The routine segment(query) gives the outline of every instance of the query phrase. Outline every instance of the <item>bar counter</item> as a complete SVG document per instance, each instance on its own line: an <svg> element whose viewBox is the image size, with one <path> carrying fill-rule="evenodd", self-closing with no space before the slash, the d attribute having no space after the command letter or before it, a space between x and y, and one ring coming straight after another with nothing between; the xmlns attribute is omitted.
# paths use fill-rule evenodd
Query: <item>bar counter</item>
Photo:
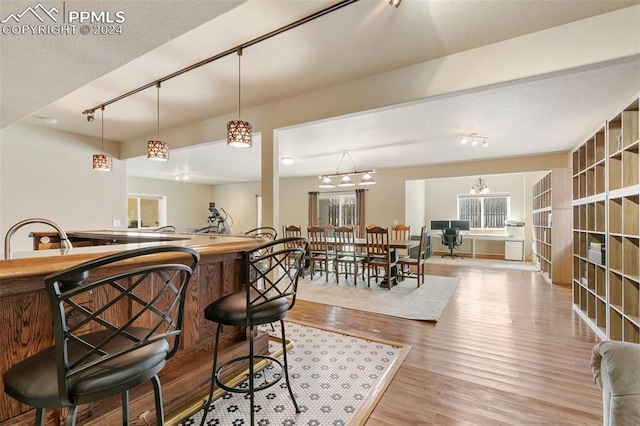
<svg viewBox="0 0 640 426"><path fill-rule="evenodd" d="M11 253L11 259L0 260L0 322L4 331L0 334L0 375L17 362L53 344L51 312L43 281L46 275L85 261L115 252L156 245L191 246L201 254L201 260L190 282L186 299L181 348L160 373L166 418L173 417L185 407L194 403L208 391L215 324L204 319L203 310L212 301L222 296L241 289L242 252L265 242L254 237L208 234L168 234L119 231L80 231L67 233L77 240L88 240L91 245L74 247L64 254L57 248ZM77 424L108 425L121 424L120 396L96 403L80 406ZM8 397L3 391L0 395L0 424L33 425L35 410ZM147 412L146 419L152 422L155 418L152 387L148 384L140 386L130 392L131 424L146 424L138 419ZM221 361L232 358L245 348L244 329L226 327L220 342L224 348ZM47 413L46 425L61 425L66 411L49 409ZM258 351L267 352L267 335L259 339Z"/></svg>

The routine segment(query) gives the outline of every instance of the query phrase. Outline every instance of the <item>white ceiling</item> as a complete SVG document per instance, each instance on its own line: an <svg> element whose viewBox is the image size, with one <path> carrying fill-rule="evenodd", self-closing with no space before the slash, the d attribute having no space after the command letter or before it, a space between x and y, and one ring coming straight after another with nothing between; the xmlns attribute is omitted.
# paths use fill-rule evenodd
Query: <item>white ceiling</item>
<svg viewBox="0 0 640 426"><path fill-rule="evenodd" d="M426 99L278 130L281 156L295 157L294 165L280 168L280 176L305 176L334 172L343 151L348 149L358 169L402 167L570 150L640 89L640 59L633 58ZM242 59L242 108L246 108L465 51L633 5L639 1L540 0L438 0L404 0L398 9L390 8L385 0L362 0L295 29L245 49ZM32 76L8 66L6 45L13 42L2 36L2 127L26 117L23 122L100 138L99 113L95 122L88 124L81 112L210 56L220 53L335 3L335 1L250 0L245 2L217 1L144 2L108 2L110 8L127 11L126 33L116 41L96 39L97 46L77 37L64 49L59 43L48 47L56 59L48 66L45 57L20 51L19 60ZM237 111L238 60L234 54L163 83L160 93L162 133L176 127ZM177 173L188 172L193 182L216 184L260 180L260 133L256 133L252 150L233 150L217 139L193 147L173 149L169 163L150 162L145 158L128 158L128 174L163 179L174 179ZM125 144L141 144L156 134L156 89L148 89L105 108L105 138ZM489 147L460 147L458 135L475 132L488 137ZM34 79L37 88L24 97L25 78ZM57 125L47 124L36 117L55 117ZM482 64L469 64L469 72L482 72ZM47 71L58 78L42 78ZM132 7L133 3L146 3L145 7ZM7 8L3 5L0 14L3 19ZM142 26L128 25L135 20Z"/></svg>

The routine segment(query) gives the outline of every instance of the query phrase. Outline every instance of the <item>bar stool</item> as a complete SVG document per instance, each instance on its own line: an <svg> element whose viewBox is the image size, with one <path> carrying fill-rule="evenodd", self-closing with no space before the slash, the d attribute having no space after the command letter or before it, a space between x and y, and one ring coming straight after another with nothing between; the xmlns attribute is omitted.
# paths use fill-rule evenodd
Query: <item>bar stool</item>
<svg viewBox="0 0 640 426"><path fill-rule="evenodd" d="M43 283L51 303L55 345L36 353L10 368L3 374L4 392L19 401L36 408L35 425L44 426L46 408L68 408L65 425L75 425L78 406L120 394L122 402L122 425L129 425L129 389L149 381L153 384L157 425L164 425L161 387L158 375L167 361L179 349L185 297L188 283L200 258L198 251L185 247L162 246L121 252L83 263L46 277ZM177 254L176 261L158 263L152 255ZM121 266L113 273L113 267L134 260L145 263L136 263L124 271Z"/></svg>
<svg viewBox="0 0 640 426"><path fill-rule="evenodd" d="M208 305L204 311L205 319L218 323L215 340L210 390L205 405L201 425L205 424L208 413L213 407L212 401L215 385L228 392L248 394L250 401L250 425L254 424L254 393L269 388L277 383L284 377L292 401L297 413L300 412L290 384L288 370L285 329L283 320L295 303L298 279L302 271L302 263L310 241L303 237L289 237L266 243L244 253L246 261L245 277L246 285L244 290L227 295ZM217 363L220 334L224 325L246 327L249 344L249 353L230 360L218 367ZM254 354L254 346L255 326L269 324L280 320L282 334L283 362L268 355ZM241 383L236 386L229 386L220 380L225 368L248 364L248 388ZM264 378L263 382L256 384L255 361L263 360L281 368L281 374L268 381ZM270 265L266 270L263 265Z"/></svg>

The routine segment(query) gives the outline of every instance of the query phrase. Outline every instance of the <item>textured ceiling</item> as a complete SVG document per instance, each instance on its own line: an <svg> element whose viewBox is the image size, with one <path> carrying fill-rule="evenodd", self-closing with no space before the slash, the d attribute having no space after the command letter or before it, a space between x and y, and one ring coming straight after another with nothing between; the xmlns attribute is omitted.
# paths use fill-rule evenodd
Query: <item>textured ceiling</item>
<svg viewBox="0 0 640 426"><path fill-rule="evenodd" d="M350 150L358 168L384 168L568 150L640 88L640 68L637 57L590 67L446 95L278 130L281 155L297 158L295 165L279 170L283 177L333 172L344 149ZM24 45L2 36L2 126L27 116L25 123L50 127L37 117L56 117L56 129L100 138L100 126L88 125L80 112L209 56L217 54L335 3L331 1L250 0L245 2L215 1L108 2L110 9L115 4L127 11L127 32L117 40L75 38L69 43L53 39ZM456 54L631 6L639 1L535 0L468 0L450 1L404 0L398 9L390 8L385 0L364 0L247 49L242 59L242 106L247 108L415 64ZM237 111L238 62L234 54L167 82L161 87L162 131ZM260 175L260 134L256 134L254 150L230 150L221 140L205 140L197 147L173 149L171 162L163 164L136 158L128 160L129 174L172 180L178 173L189 172L197 182L214 183L258 180ZM140 144L156 133L156 90L151 88L108 107L105 113L106 138L126 144ZM484 133L490 141L488 148L459 151L456 135L475 131ZM468 73L483 73L483 63L469 63ZM576 119L574 106L581 105L581 115ZM65 2L85 5L104 2ZM4 1L0 16L6 15ZM246 167L235 167L241 161Z"/></svg>

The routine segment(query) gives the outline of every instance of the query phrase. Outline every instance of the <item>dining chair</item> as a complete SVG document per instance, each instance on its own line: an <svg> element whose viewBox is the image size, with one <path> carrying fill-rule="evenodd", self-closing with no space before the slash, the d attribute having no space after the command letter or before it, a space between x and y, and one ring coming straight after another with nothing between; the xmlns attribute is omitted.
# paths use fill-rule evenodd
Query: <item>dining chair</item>
<svg viewBox="0 0 640 426"><path fill-rule="evenodd" d="M417 283L418 288L424 280L424 270L426 261L429 255L428 248L428 239L430 238L427 225L421 228L420 240L415 259L409 256L399 257L398 262L400 266L400 271L403 278L405 277L405 273L410 276L412 275L411 268L416 267Z"/></svg>
<svg viewBox="0 0 640 426"><path fill-rule="evenodd" d="M211 381L201 425L206 424L207 413L214 409L213 396L216 386L228 392L246 394L250 402L250 424L253 425L255 420L254 397L255 392L266 389L276 384L284 377L289 394L297 413L300 411L290 384L286 344L285 328L283 320L295 303L299 276L302 272L302 263L310 241L303 237L290 237L269 242L242 253L245 260L245 288L216 300L207 306L204 311L205 319L217 323L214 347ZM246 327L249 346L248 354L241 355L226 362L218 367L218 354L221 330L225 325L237 327ZM255 327L264 324L269 324L277 321L281 324L282 361L269 355L254 354ZM222 382L221 377L225 370L239 365L248 369L247 379L236 384ZM279 368L277 373L266 375L265 370L255 371L255 361L264 361L263 364L270 364L269 372ZM264 264L271 265L268 270L261 269ZM256 376L264 372L259 380Z"/></svg>
<svg viewBox="0 0 640 426"><path fill-rule="evenodd" d="M391 231L391 240L410 240L411 236L410 231L410 226L403 224L397 224L392 226ZM406 257L409 256L409 249L397 249L398 258ZM405 273L407 273L410 271L401 271L401 279L404 278ZM403 268L404 264L400 267Z"/></svg>
<svg viewBox="0 0 640 426"><path fill-rule="evenodd" d="M356 250L355 239L355 232L353 227L338 227L335 231L336 267L335 276L336 274L336 283L339 283L340 267L341 265L346 279L351 274L354 279L354 285L357 285L357 277L361 269L363 282L364 280L364 263L367 257Z"/></svg>
<svg viewBox="0 0 640 426"><path fill-rule="evenodd" d="M325 228L317 226L307 227L307 235L309 239L309 246L308 255L310 275L312 280L314 276L316 263L320 263L324 267L320 271L321 277L324 269L325 279L327 283L331 264L333 270L336 271L336 254L334 251L330 251L327 242Z"/></svg>
<svg viewBox="0 0 640 426"><path fill-rule="evenodd" d="M283 225L283 238L295 238L302 237L302 227L295 225ZM309 254L308 251L305 255L303 265L303 270L306 270L309 265ZM292 246L301 244L299 240L289 240L288 245Z"/></svg>
<svg viewBox="0 0 640 426"><path fill-rule="evenodd" d="M162 396L159 374L166 362L179 350L186 290L200 257L198 251L185 247L160 246L120 252L86 262L47 276L44 280L53 318L54 344L21 361L6 371L3 376L5 393L18 401L36 408L36 425L44 425L46 408L67 408L66 425L75 425L79 406L120 394L122 404L122 425L129 425L129 388L151 381L155 398L156 425L164 424ZM175 260L164 260L166 255L175 255Z"/></svg>
<svg viewBox="0 0 640 426"><path fill-rule="evenodd" d="M394 251L391 250L389 240L389 232L388 228L384 228L377 226L366 228L366 233L367 255L366 259L367 273L367 283L369 287L373 269L375 272L376 283L380 277L380 268L385 270L381 286L385 286L390 290L393 285L397 283L397 259Z"/></svg>

